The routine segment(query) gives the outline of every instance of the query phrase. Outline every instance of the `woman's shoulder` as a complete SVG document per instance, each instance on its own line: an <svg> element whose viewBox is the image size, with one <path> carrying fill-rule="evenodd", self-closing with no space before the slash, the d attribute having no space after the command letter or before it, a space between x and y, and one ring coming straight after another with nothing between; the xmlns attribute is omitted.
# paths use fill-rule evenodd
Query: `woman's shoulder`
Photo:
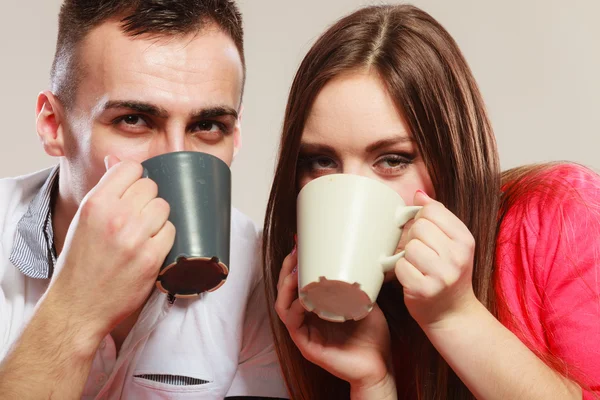
<svg viewBox="0 0 600 400"><path fill-rule="evenodd" d="M548 187L554 190L550 193L555 195L566 194L576 191L598 190L600 187L600 175L591 169L580 164L563 162L559 163L548 164L538 172L538 179ZM532 178L535 178L535 173Z"/></svg>
<svg viewBox="0 0 600 400"><path fill-rule="evenodd" d="M550 280L575 271L580 273L582 269L597 270L600 260L600 211L600 176L589 168L573 163L556 163L535 166L505 173L497 243L497 262L515 273L517 268L544 287ZM577 267L574 271L571 266Z"/></svg>
<svg viewBox="0 0 600 400"><path fill-rule="evenodd" d="M549 279L558 278L557 268L565 273L569 273L568 265L576 264L580 268L598 268L600 252L600 243L597 239L600 235L600 176L589 168L573 163L553 163L522 168L505 172L497 238L497 263L514 275L518 270L543 286L547 284Z"/></svg>
<svg viewBox="0 0 600 400"><path fill-rule="evenodd" d="M547 220L557 213L563 214L573 212L580 216L582 212L590 212L594 214L600 210L600 175L589 168L579 164L562 162L563 163L541 164L516 168L503 173L501 216L503 220L508 218L512 215L532 222L531 218Z"/></svg>

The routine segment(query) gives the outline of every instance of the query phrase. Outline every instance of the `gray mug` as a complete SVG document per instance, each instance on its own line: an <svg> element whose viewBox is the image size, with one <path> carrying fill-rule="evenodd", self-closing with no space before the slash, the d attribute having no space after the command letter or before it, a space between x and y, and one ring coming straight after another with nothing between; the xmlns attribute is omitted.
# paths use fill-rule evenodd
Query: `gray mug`
<svg viewBox="0 0 600 400"><path fill-rule="evenodd" d="M231 171L227 164L218 158L209 154L197 152L175 152L157 156L143 162L144 176L153 180L158 186L158 196L169 202L170 208L169 220L176 228L175 241L161 268L156 284L159 289L173 297L192 297L207 291L214 291L224 284L229 273L230 244L231 192Z"/></svg>

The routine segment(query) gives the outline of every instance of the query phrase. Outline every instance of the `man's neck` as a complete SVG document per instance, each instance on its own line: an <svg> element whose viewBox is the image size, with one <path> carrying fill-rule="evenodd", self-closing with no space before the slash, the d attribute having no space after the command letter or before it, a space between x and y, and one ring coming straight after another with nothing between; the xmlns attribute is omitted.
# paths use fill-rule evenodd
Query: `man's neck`
<svg viewBox="0 0 600 400"><path fill-rule="evenodd" d="M57 256L58 257L62 251L70 224L75 214L71 209L58 195L55 202L55 205L52 211L52 219L54 238L54 245Z"/></svg>
<svg viewBox="0 0 600 400"><path fill-rule="evenodd" d="M69 227L78 209L79 204L74 198L69 188L68 177L64 174L65 169L61 168L59 172L58 190L54 195L51 204L53 231L54 236L53 241L57 257L59 256L63 248Z"/></svg>

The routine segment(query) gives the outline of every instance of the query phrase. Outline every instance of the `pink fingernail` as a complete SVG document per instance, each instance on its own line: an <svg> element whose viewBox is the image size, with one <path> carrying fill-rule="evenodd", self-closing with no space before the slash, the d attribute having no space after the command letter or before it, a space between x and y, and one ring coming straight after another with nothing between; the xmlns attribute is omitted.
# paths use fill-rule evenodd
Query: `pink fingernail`
<svg viewBox="0 0 600 400"><path fill-rule="evenodd" d="M419 190L416 191L416 193L420 193L426 197L429 198L429 197L424 191L419 189Z"/></svg>
<svg viewBox="0 0 600 400"><path fill-rule="evenodd" d="M291 255L295 255L297 252L297 245L294 245L294 247L291 253Z"/></svg>

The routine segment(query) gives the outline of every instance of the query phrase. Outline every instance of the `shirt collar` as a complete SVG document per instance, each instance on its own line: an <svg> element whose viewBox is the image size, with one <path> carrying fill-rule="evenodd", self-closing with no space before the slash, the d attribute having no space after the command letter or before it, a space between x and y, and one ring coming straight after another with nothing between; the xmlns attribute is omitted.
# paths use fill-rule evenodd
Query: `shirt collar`
<svg viewBox="0 0 600 400"><path fill-rule="evenodd" d="M58 165L51 172L40 190L30 203L27 211L17 225L12 251L9 259L22 273L29 277L39 279L47 279L51 277L56 261L56 252L54 248L54 242L52 222L52 201L58 187Z"/></svg>

